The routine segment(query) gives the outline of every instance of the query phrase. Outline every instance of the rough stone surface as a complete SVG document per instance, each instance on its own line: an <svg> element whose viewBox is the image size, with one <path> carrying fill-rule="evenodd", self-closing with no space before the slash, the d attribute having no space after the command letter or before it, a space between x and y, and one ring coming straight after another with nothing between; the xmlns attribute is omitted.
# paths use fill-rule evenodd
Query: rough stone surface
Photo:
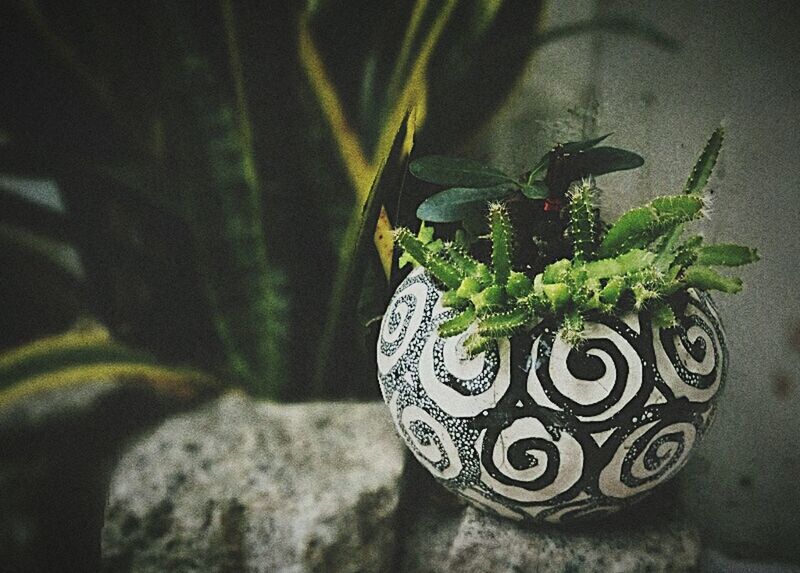
<svg viewBox="0 0 800 573"><path fill-rule="evenodd" d="M284 405L257 402L233 393L192 414L173 418L132 446L122 458L112 479L102 540L104 568L108 571L164 572L201 571L245 571L284 572L327 571L346 572L392 571L395 554L395 519L404 455L383 404L327 403Z"/></svg>
<svg viewBox="0 0 800 573"><path fill-rule="evenodd" d="M416 507L416 515L407 517L409 532L404 542L402 573L511 573L534 572L541 573L588 572L619 573L696 571L701 547L697 529L676 515L669 509L671 496L644 502L644 506L596 524L569 529L548 525L526 527L481 512L472 507L433 501L420 492L421 499L405 502ZM431 498L451 495L433 484L426 484L421 479L417 486L421 492L428 491Z"/></svg>

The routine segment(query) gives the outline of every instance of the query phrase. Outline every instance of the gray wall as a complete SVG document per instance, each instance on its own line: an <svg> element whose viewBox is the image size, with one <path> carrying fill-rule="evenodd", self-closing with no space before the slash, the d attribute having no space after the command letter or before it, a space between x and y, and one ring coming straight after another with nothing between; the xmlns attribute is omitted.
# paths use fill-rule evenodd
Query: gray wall
<svg viewBox="0 0 800 573"><path fill-rule="evenodd" d="M680 478L683 501L703 529L709 543L734 554L800 561L800 295L796 285L800 263L800 160L800 20L795 2L768 2L761 5L740 0L684 1L664 0L552 2L548 12L548 27L594 15L631 15L656 25L682 43L679 53L668 53L634 39L597 35L568 40L546 47L532 63L522 87L483 139L484 152L506 167L525 167L554 139L614 131L612 143L641 152L647 163L640 171L601 178L599 185L607 190L603 207L611 219L624 206L660 194L678 192L708 135L720 121L727 125L727 141L713 181L712 220L705 226L705 236L718 241L734 241L759 247L763 261L741 272L746 288L739 296L716 296L727 330L732 363L716 424Z"/></svg>

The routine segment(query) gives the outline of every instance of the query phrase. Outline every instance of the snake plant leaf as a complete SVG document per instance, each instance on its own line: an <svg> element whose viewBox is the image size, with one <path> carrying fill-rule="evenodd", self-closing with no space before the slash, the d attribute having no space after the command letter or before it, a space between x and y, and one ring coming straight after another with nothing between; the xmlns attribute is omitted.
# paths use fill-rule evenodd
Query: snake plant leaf
<svg viewBox="0 0 800 573"><path fill-rule="evenodd" d="M700 248L697 259L697 264L709 266L738 266L756 262L760 258L756 249L744 246L732 244L714 244L705 246Z"/></svg>
<svg viewBox="0 0 800 573"><path fill-rule="evenodd" d="M439 223L461 221L470 214L485 207L486 202L497 201L510 197L514 192L514 187L508 182L495 186L483 188L463 188L459 187L447 189L432 196L421 203L417 210L417 217L424 221Z"/></svg>
<svg viewBox="0 0 800 573"><path fill-rule="evenodd" d="M3 303L0 336L0 350L18 345L37 337L54 334L70 327L77 319L84 306L85 285L75 268L70 268L70 263L75 261L69 257L69 251L39 236L26 236L0 224L0 266L2 273L0 284L0 299Z"/></svg>
<svg viewBox="0 0 800 573"><path fill-rule="evenodd" d="M411 173L416 177L425 181L439 185L466 188L479 188L494 187L511 184L515 184L514 179L497 169L467 158L436 156L428 156L413 161L410 166Z"/></svg>
<svg viewBox="0 0 800 573"><path fill-rule="evenodd" d="M359 302L367 298L381 307L385 304L382 294L370 297L361 292L360 285L365 282L364 275L371 259L367 255L371 246L376 240L376 223L380 215L382 206L392 204L401 191L411 149L407 142L413 141L414 125L410 114L406 114L396 131L390 146L380 160L355 228L355 232L344 236L337 270L334 274L327 314L316 355L312 383L314 390L319 396L332 389L327 387L333 371L339 370L343 379L348 368L346 359L355 355L352 346L353 321L357 320ZM429 260L428 252L441 249L443 245L439 241L433 240L433 228L421 228L422 241L405 228L397 227L394 238L405 237L410 247L409 253L414 261L424 265ZM440 272L448 277L456 273L452 268L443 268ZM350 348L347 353L336 353L336 348ZM443 257L434 252L436 261L443 262Z"/></svg>
<svg viewBox="0 0 800 573"><path fill-rule="evenodd" d="M143 383L161 393L167 394L186 402L212 396L221 390L222 386L206 374L194 370L163 365L147 354L122 345L114 341L105 329L96 327L87 330L70 332L38 340L0 354L0 410L12 406L20 401L39 394L101 382Z"/></svg>
<svg viewBox="0 0 800 573"><path fill-rule="evenodd" d="M699 265L692 265L686 269L683 276L683 280L687 287L694 287L703 290L718 290L722 292L733 294L740 292L742 288L742 281L737 277L729 277L721 274L707 266Z"/></svg>
<svg viewBox="0 0 800 573"><path fill-rule="evenodd" d="M56 241L66 241L70 239L70 224L64 214L37 201L25 198L18 194L6 190L0 187L0 224L7 225L22 229L28 232L44 236Z"/></svg>
<svg viewBox="0 0 800 573"><path fill-rule="evenodd" d="M691 173L684 187L684 193L689 194L699 194L704 190L711 175L720 153L724 138L724 128L718 127L712 134L693 168Z"/></svg>

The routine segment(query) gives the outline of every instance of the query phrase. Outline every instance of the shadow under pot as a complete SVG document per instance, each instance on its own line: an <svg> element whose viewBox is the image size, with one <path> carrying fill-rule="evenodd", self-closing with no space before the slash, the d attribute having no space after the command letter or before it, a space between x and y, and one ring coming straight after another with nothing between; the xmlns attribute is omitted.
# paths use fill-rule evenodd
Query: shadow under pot
<svg viewBox="0 0 800 573"><path fill-rule="evenodd" d="M480 509L515 520L562 523L604 516L636 502L677 473L712 422L717 394L725 381L727 352L720 320L708 295L691 291L676 328L654 328L647 312L587 321L581 348L572 347L558 336L556 325L542 322L529 333L501 340L481 354L469 359L462 345L466 334L441 339L436 327L456 314L441 304L442 291L424 270L417 268L399 285L382 320L377 352L380 387L398 431L417 459L444 485Z"/></svg>

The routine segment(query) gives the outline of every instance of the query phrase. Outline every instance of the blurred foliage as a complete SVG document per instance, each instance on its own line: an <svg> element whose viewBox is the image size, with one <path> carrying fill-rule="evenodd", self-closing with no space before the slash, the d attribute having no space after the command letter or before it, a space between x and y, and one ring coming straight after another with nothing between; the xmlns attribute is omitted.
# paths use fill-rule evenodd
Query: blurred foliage
<svg viewBox="0 0 800 573"><path fill-rule="evenodd" d="M75 246L85 269L83 282L38 268L45 262L16 255L8 266L20 280L3 301L17 300L32 283L36 299L3 336L4 346L60 331L71 318L88 313L98 317L123 344L146 351L165 363L192 365L241 384L260 396L289 399L374 395L374 317L382 312L393 262L389 230L410 221L426 188L403 179L411 141L420 153L459 152L500 107L524 71L532 52L545 42L592 29L638 34L666 44L656 32L625 19L577 23L566 29L538 33L542 1L426 0L280 3L222 0L216 3L91 1L15 0L1 7L4 88L0 93L0 173L56 180L67 210L57 217L32 218L5 194L0 195L0 222L18 230L35 219L34 232Z"/></svg>

